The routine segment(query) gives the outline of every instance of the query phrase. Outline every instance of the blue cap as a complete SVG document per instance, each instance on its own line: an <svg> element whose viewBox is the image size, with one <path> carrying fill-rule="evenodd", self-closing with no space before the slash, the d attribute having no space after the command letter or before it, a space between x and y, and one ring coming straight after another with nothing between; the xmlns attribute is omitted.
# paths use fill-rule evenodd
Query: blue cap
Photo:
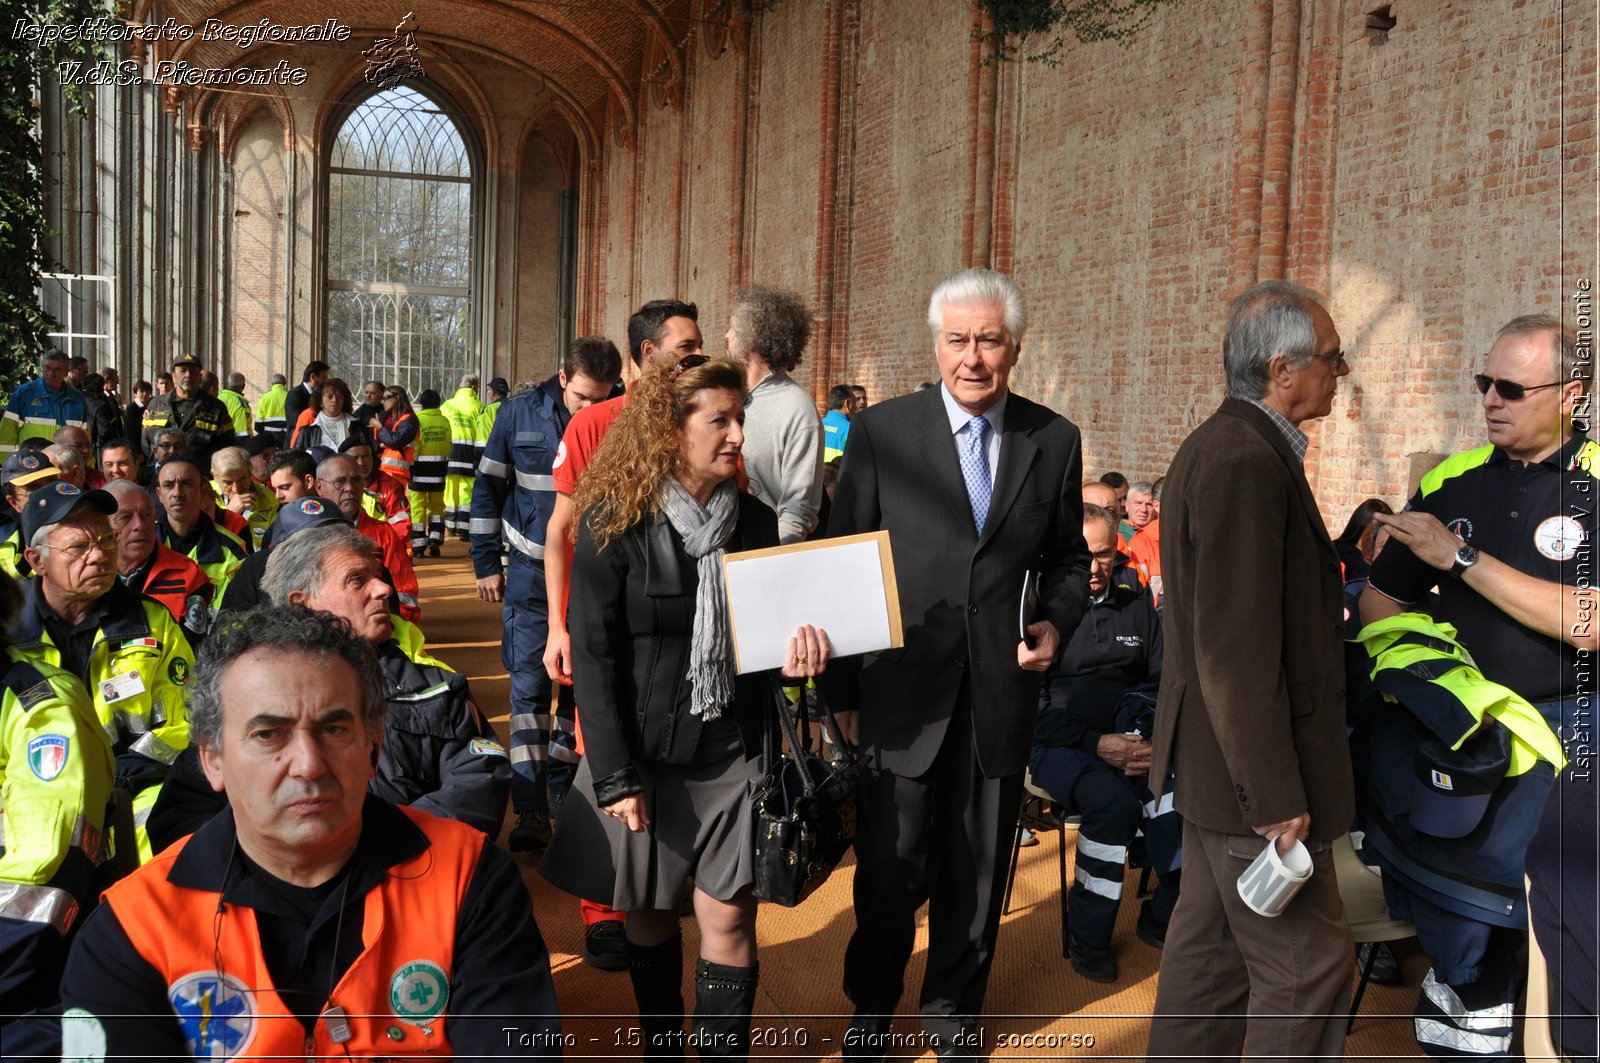
<svg viewBox="0 0 1600 1063"><path fill-rule="evenodd" d="M284 504L278 511L270 541L275 545L280 544L300 531L330 524L352 525L333 501L317 496L306 496Z"/></svg>
<svg viewBox="0 0 1600 1063"><path fill-rule="evenodd" d="M1510 762L1510 736L1506 727L1488 718L1480 729L1454 750L1431 735L1419 739L1414 756L1414 781L1409 819L1412 827L1431 836L1442 838L1462 838L1472 833L1479 825L1494 793L1505 778Z"/></svg>
<svg viewBox="0 0 1600 1063"><path fill-rule="evenodd" d="M34 450L18 450L5 460L0 476L5 484L16 484L20 486L28 486L34 483L59 476L59 472L44 454Z"/></svg>
<svg viewBox="0 0 1600 1063"><path fill-rule="evenodd" d="M39 529L61 522L71 516L81 505L91 505L106 516L116 513L118 507L115 497L103 490L86 491L69 483L58 481L31 492L21 514L21 540L24 545L30 544Z"/></svg>

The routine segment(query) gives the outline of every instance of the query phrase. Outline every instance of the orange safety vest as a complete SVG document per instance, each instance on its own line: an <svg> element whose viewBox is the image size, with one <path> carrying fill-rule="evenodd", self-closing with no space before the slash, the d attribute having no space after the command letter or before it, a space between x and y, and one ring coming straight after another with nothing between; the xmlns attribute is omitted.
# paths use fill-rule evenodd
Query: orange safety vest
<svg viewBox="0 0 1600 1063"><path fill-rule="evenodd" d="M254 909L221 903L220 892L176 887L167 880L173 862L189 839L174 844L133 874L112 886L104 895L134 948L167 981L168 995L195 1059L212 1059L214 1049L231 1057L404 1058L451 1055L445 1028L457 916L486 839L482 833L463 824L399 806L428 838L428 850L396 866L366 895L362 933L365 946L320 1010L342 1007L350 1038L335 1044L325 1021L315 1023L311 1037L274 990L262 951Z"/></svg>
<svg viewBox="0 0 1600 1063"><path fill-rule="evenodd" d="M191 609L208 610L212 596L209 578L196 562L158 542L155 551L155 559L140 592L164 605L177 621L184 623L186 619L193 621L189 626L196 631L204 632L209 624L209 612L197 612L195 616L187 616ZM199 599L197 605L190 599Z"/></svg>
<svg viewBox="0 0 1600 1063"><path fill-rule="evenodd" d="M409 483L411 468L415 454L414 440L411 445L398 449L385 445L380 448L379 464L380 472ZM391 422L384 425L389 431L394 432L408 418L415 420L414 414L402 412Z"/></svg>

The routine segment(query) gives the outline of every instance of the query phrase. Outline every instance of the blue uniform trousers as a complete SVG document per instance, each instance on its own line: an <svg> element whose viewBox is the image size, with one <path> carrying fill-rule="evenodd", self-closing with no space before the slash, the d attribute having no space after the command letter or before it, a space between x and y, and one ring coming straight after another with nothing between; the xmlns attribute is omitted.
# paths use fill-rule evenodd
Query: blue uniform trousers
<svg viewBox="0 0 1600 1063"><path fill-rule="evenodd" d="M1071 812L1082 816L1077 835L1074 883L1067 896L1071 933L1087 945L1109 948L1122 896L1126 862L1144 821L1144 777L1131 778L1097 756L1075 748L1035 746L1029 764L1033 782ZM1165 923L1177 901L1179 873L1175 870L1162 874L1152 905L1155 916ZM1159 869L1169 862L1158 858L1150 861Z"/></svg>
<svg viewBox="0 0 1600 1063"><path fill-rule="evenodd" d="M550 790L563 795L576 768L570 688L564 688L566 713L552 714L552 684L542 660L548 636L548 607L543 564L513 549L510 554L503 605L504 636L501 658L511 677L511 703L509 756L513 770L511 797L514 812L550 811Z"/></svg>

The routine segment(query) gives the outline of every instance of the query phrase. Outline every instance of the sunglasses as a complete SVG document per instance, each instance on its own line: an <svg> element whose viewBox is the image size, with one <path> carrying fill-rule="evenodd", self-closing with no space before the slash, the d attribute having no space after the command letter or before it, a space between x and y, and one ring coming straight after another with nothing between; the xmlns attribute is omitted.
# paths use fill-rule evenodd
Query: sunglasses
<svg viewBox="0 0 1600 1063"><path fill-rule="evenodd" d="M1566 381L1559 381L1542 385L1528 386L1505 380L1496 379L1482 374L1477 374L1472 378L1479 392L1486 395L1492 386L1500 397L1507 401L1520 401L1529 392L1562 386Z"/></svg>
<svg viewBox="0 0 1600 1063"><path fill-rule="evenodd" d="M700 354L694 354L683 357L673 368L668 375L669 382L675 380L683 373L702 366L710 361L710 357Z"/></svg>

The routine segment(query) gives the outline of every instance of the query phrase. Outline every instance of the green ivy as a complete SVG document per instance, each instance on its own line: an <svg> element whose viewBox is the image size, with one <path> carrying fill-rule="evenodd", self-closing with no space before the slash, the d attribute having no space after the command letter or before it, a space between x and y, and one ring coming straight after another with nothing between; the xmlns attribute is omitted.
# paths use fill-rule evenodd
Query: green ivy
<svg viewBox="0 0 1600 1063"><path fill-rule="evenodd" d="M103 40L30 39L17 33L18 23L48 27L75 26L98 17L115 19L114 0L0 0L0 143L0 391L7 391L35 375L38 349L46 334L60 326L37 301L41 274L54 266L45 252L47 177L39 136L39 85L60 82L60 64L78 60L91 65L116 48ZM64 83L63 95L76 113L87 113L87 88Z"/></svg>
<svg viewBox="0 0 1600 1063"><path fill-rule="evenodd" d="M993 29L977 32L977 38L989 46L992 59L1036 62L1052 67L1059 66L1069 31L1082 43L1112 41L1129 46L1160 7L1175 4L1180 0L977 0L978 8L989 16Z"/></svg>

